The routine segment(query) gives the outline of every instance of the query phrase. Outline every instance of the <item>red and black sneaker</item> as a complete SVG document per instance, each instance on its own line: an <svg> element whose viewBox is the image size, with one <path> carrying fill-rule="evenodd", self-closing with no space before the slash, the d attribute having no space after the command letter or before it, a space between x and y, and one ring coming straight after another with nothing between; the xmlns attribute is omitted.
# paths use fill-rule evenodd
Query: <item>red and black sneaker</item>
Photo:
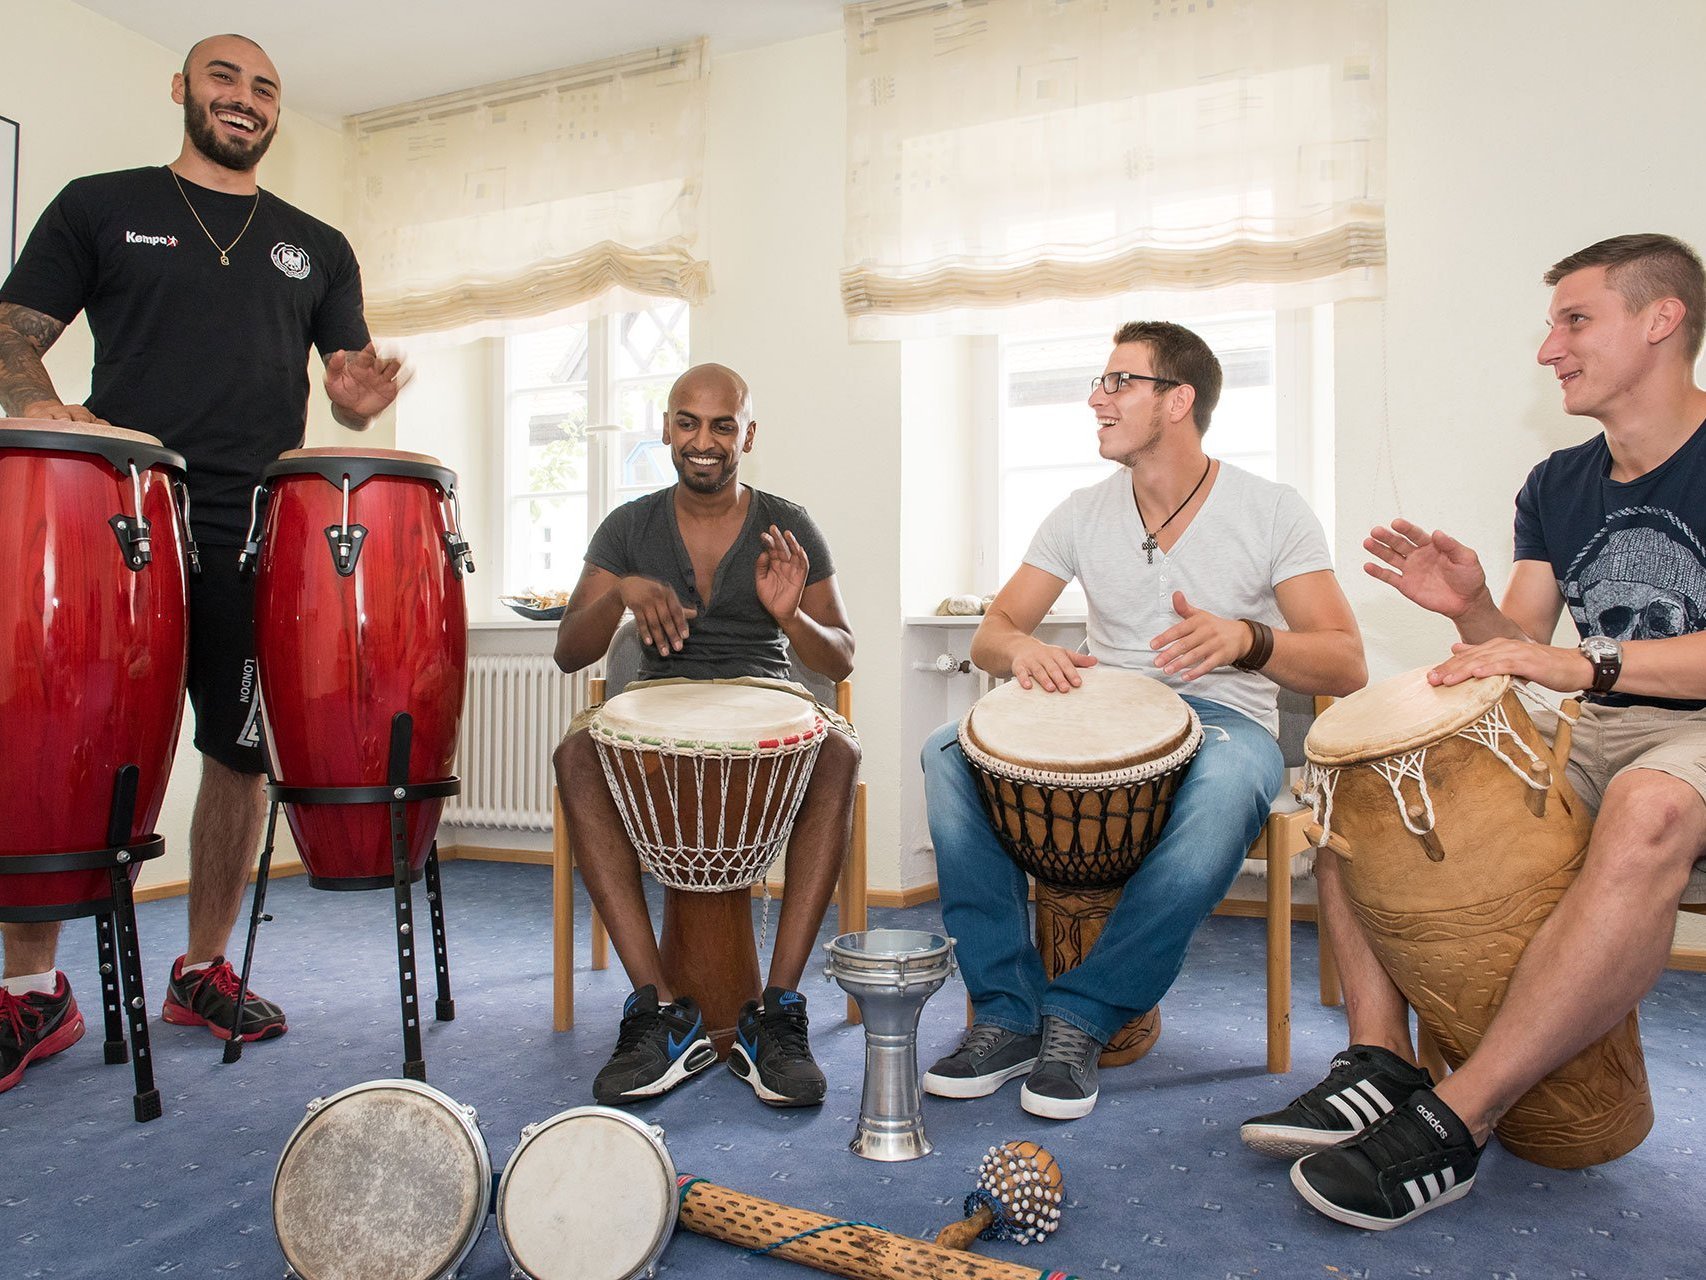
<svg viewBox="0 0 1706 1280"><path fill-rule="evenodd" d="M173 965L161 1017L169 1024L206 1027L219 1039L230 1040L235 1020L238 975L223 956L216 957L206 968L184 975L182 971L184 957L180 956ZM251 989L245 993L242 1040L246 1042L276 1038L287 1031L286 1017L279 1006L259 996Z"/></svg>
<svg viewBox="0 0 1706 1280"><path fill-rule="evenodd" d="M30 1064L58 1053L77 1042L84 1034L85 1024L63 972L57 972L54 993L32 992L17 997L0 986L0 1092L5 1092L17 1084Z"/></svg>

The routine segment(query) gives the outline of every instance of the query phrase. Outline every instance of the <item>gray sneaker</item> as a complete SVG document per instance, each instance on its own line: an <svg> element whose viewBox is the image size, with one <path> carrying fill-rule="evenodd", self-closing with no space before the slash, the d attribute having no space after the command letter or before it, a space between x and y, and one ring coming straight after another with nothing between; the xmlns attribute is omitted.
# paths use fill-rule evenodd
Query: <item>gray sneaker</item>
<svg viewBox="0 0 1706 1280"><path fill-rule="evenodd" d="M1061 1120L1081 1118L1093 1109L1099 1093L1097 1061L1104 1045L1094 1037L1057 1017L1044 1015L1042 1041L1036 1064L1021 1092L1020 1101L1024 1110L1039 1117Z"/></svg>
<svg viewBox="0 0 1706 1280"><path fill-rule="evenodd" d="M938 1060L922 1078L925 1091L936 1096L960 1099L983 1097L993 1093L1008 1081L1028 1074L1036 1062L1042 1039L1039 1035L1023 1035L989 1024L979 1023L967 1030L956 1050Z"/></svg>

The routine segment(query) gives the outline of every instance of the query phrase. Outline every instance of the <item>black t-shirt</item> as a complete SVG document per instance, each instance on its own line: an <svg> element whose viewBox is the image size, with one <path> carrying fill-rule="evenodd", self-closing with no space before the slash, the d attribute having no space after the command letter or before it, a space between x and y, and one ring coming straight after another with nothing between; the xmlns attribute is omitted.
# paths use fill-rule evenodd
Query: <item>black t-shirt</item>
<svg viewBox="0 0 1706 1280"><path fill-rule="evenodd" d="M646 648L639 679L678 677L705 679L751 676L788 679L787 639L758 599L755 578L758 557L764 548L759 536L773 525L794 535L809 559L808 586L835 573L826 539L802 506L752 488L745 524L716 570L709 607L699 598L692 564L674 513L674 485L622 505L608 515L594 534L585 557L586 562L618 576L637 575L653 579L673 589L685 608L697 610L697 617L689 620L687 642L667 659Z"/></svg>
<svg viewBox="0 0 1706 1280"><path fill-rule="evenodd" d="M1706 630L1706 423L1667 459L1645 475L1625 483L1610 479L1611 455L1604 436L1554 453L1534 467L1517 499L1515 559L1548 561L1580 634L1631 640L1670 638ZM1694 710L1706 708L1706 701L1664 699L1614 693L1591 699L1612 706L1645 705Z"/></svg>
<svg viewBox="0 0 1706 1280"><path fill-rule="evenodd" d="M0 299L69 323L86 310L96 345L89 409L111 423L155 435L188 460L194 532L209 543L239 544L247 529L251 492L266 464L302 442L309 389L307 362L310 342L324 356L341 349L358 350L368 342L358 265L343 234L263 190L257 197L225 194L184 182L182 194L167 167L151 167L80 178L69 183L39 219L13 272L0 289ZM210 237L231 248L227 267Z"/></svg>

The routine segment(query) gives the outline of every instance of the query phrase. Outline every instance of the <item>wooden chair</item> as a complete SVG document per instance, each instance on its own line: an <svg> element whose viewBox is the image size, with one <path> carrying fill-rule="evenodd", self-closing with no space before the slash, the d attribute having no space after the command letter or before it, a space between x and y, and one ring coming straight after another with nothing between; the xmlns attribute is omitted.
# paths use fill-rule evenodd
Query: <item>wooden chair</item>
<svg viewBox="0 0 1706 1280"><path fill-rule="evenodd" d="M563 1032L574 1026L573 965L574 961L573 856L560 796L553 796L553 954L554 1030ZM837 889L837 932L853 932L867 928L866 784L859 781L855 792L851 841ZM643 654L632 619L619 626L604 661L604 674L589 681L590 702L595 705L617 695L636 677ZM822 705L831 707L846 720L852 721L852 695L850 681L833 682L802 665L790 649L790 678L808 688ZM599 971L609 966L609 939L596 908L592 912L591 968ZM860 1021L856 1004L850 997L846 1003L849 1021Z"/></svg>

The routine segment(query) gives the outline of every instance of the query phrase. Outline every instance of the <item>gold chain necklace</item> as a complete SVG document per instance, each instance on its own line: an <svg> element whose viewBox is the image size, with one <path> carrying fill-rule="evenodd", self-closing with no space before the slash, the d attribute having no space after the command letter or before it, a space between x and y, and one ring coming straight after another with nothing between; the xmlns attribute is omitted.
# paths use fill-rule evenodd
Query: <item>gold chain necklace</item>
<svg viewBox="0 0 1706 1280"><path fill-rule="evenodd" d="M219 253L221 267L229 266L229 253L241 239L248 229L258 208L260 193L258 187L249 215L238 234L228 245L221 247L206 226L190 201L178 175L168 166L181 197L206 237Z"/></svg>

